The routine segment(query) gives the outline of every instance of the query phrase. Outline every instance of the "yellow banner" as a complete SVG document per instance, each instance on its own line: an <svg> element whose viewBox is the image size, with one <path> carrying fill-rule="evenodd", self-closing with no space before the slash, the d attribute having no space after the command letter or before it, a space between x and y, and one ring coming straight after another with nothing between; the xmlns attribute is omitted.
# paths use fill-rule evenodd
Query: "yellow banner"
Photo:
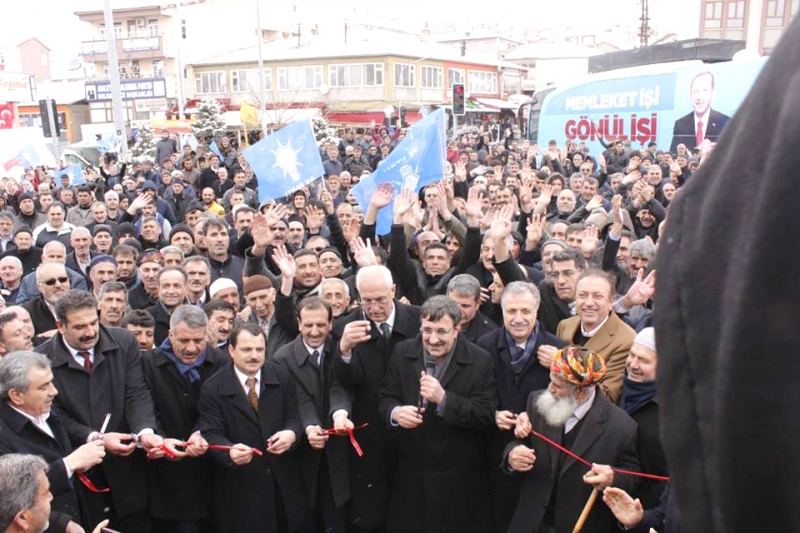
<svg viewBox="0 0 800 533"><path fill-rule="evenodd" d="M246 101L242 101L240 105L240 119L243 124L247 124L256 125L259 123L258 111L256 107L252 104Z"/></svg>

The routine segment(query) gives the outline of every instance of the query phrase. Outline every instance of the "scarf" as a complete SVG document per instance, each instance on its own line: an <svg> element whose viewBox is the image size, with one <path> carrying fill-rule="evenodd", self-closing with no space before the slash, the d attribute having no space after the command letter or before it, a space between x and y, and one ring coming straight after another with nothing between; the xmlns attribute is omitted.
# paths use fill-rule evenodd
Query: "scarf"
<svg viewBox="0 0 800 533"><path fill-rule="evenodd" d="M643 383L635 382L629 379L626 372L623 379L623 389L620 401L620 407L630 415L656 395L656 382L654 381Z"/></svg>
<svg viewBox="0 0 800 533"><path fill-rule="evenodd" d="M516 375L522 372L531 356L537 343L539 325L538 321L527 341L524 349L517 346L516 342L506 329L505 334L509 349L511 368Z"/></svg>
<svg viewBox="0 0 800 533"><path fill-rule="evenodd" d="M167 358L173 363L181 375L190 385L199 381L201 377L199 370L206 360L206 354L205 350L195 362L191 364L187 364L180 361L174 353L168 337L162 343L160 347L159 347Z"/></svg>

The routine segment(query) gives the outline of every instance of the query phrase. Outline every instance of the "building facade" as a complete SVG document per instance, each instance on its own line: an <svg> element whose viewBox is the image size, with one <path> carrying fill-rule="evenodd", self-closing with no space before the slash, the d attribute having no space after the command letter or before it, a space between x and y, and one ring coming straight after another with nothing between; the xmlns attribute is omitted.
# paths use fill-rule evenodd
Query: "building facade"
<svg viewBox="0 0 800 533"><path fill-rule="evenodd" d="M702 0L699 37L704 38L746 40L748 49L761 54L768 54L773 50L783 33L800 9L800 0Z"/></svg>

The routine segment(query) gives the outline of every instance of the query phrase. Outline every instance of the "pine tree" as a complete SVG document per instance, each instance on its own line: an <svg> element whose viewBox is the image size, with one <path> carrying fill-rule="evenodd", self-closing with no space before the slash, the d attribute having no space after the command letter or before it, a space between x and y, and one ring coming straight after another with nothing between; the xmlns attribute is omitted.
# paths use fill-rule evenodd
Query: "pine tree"
<svg viewBox="0 0 800 533"><path fill-rule="evenodd" d="M208 145L211 141L219 138L224 133L226 125L222 115L222 109L218 101L214 99L203 99L199 105L195 116L196 120L191 125L192 131L199 142Z"/></svg>
<svg viewBox="0 0 800 533"><path fill-rule="evenodd" d="M337 131L335 127L331 126L326 117L318 114L311 119L313 130L318 147L322 145L324 141L329 140L338 142L336 135Z"/></svg>
<svg viewBox="0 0 800 533"><path fill-rule="evenodd" d="M139 127L137 140L132 149L132 160L135 162L144 163L145 161L149 161L153 162L155 154L156 143L153 126L148 122Z"/></svg>

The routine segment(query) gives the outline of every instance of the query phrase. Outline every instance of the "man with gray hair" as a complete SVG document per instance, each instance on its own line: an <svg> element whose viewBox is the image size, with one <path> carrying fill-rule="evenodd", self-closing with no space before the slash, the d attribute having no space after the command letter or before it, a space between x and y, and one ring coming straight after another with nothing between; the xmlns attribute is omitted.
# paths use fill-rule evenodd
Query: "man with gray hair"
<svg viewBox="0 0 800 533"><path fill-rule="evenodd" d="M506 445L514 438L513 431L518 415L524 411L529 393L546 388L549 382L550 366L555 352L566 344L545 329L537 319L541 297L538 288L529 282L515 281L505 287L501 299L504 326L495 330L479 339L478 344L493 356L498 390L498 407L495 416L495 429L492 433L489 445L489 465L496 465L500 463ZM498 469L493 469L490 482L495 523L494 531L501 532L506 530L513 514L521 486L521 478L507 475Z"/></svg>
<svg viewBox="0 0 800 533"><path fill-rule="evenodd" d="M158 531L201 531L208 521L209 511L207 486L210 466L203 457L208 445L199 432L194 432L198 417L199 391L206 380L224 366L229 360L226 354L206 343L207 316L200 307L186 304L178 307L171 313L168 338L142 359L145 378L156 410L159 414L160 428L169 438L164 442L178 461L158 461L152 463L150 482L151 493L150 514ZM189 441L191 446L181 447L179 443Z"/></svg>
<svg viewBox="0 0 800 533"><path fill-rule="evenodd" d="M485 532L491 530L487 486L489 470L485 459L484 434L494 423L497 399L494 365L491 354L460 336L462 317L460 305L445 296L434 296L424 303L421 310L421 327L416 337L399 343L391 358L379 399L379 411L384 423L392 428L398 453L390 497L387 525L389 531L444 530L467 532Z"/></svg>
<svg viewBox="0 0 800 533"><path fill-rule="evenodd" d="M82 517L78 494L74 491L75 472L82 472L102 462L106 452L101 441L86 443L74 450L60 416L51 412L52 401L58 393L54 384L50 362L45 355L28 351L16 351L0 360L0 454L21 453L36 454L48 462L47 476L54 498L52 504L51 531L63 531L70 522L86 525L86 516Z"/></svg>
<svg viewBox="0 0 800 533"><path fill-rule="evenodd" d="M55 306L59 300L69 289L70 280L65 266L59 262L47 262L40 265L36 271L37 286L40 294L34 299L26 302L23 306L30 314L34 325L36 335L46 338L52 337L56 331Z"/></svg>
<svg viewBox="0 0 800 533"><path fill-rule="evenodd" d="M67 254L67 247L60 242L53 241L46 244L42 250L41 259L41 263L52 262L59 262L66 266ZM23 277L17 299L17 304L21 304L34 299L40 294L37 283L36 274L32 272ZM70 280L70 287L75 289L88 290L88 286L86 278L79 272L70 268L67 265L66 270Z"/></svg>
<svg viewBox="0 0 800 533"><path fill-rule="evenodd" d="M389 359L397 344L418 335L420 326L419 307L402 304L395 299L395 287L391 272L384 266L374 265L360 268L356 276L356 284L360 299L360 309L343 317L334 323L334 337L339 339L339 350L333 361L335 381L331 389L331 409L334 427L342 430L366 423L370 425L359 432L359 443L371 452L363 457L351 455L350 474L352 495L350 521L366 531L385 527L388 496L390 462L386 419L378 412L378 395L384 380ZM352 409L348 409L352 396Z"/></svg>
<svg viewBox="0 0 800 533"><path fill-rule="evenodd" d="M7 304L12 305L16 302L20 287L23 274L23 265L19 258L12 256L7 256L0 259L0 294L5 300Z"/></svg>
<svg viewBox="0 0 800 533"><path fill-rule="evenodd" d="M53 497L50 491L50 484L47 478L48 465L43 459L35 455L21 454L10 454L0 458L0 530L8 533L25 532L42 533L50 526L51 502Z"/></svg>
<svg viewBox="0 0 800 533"><path fill-rule="evenodd" d="M497 325L490 320L480 311L481 285L474 276L467 274L458 274L451 279L447 286L447 295L461 307L462 312L461 335L476 344L481 337L497 329Z"/></svg>

